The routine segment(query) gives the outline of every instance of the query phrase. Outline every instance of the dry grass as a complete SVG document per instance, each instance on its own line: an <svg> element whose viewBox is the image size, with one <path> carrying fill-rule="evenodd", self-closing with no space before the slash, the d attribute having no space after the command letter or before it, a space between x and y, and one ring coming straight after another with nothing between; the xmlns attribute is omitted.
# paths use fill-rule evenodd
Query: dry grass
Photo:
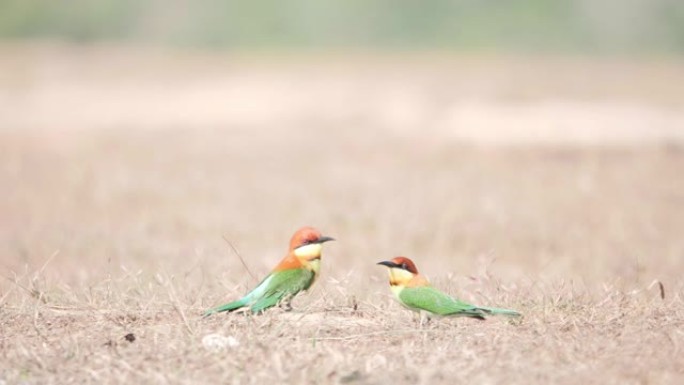
<svg viewBox="0 0 684 385"><path fill-rule="evenodd" d="M123 59L121 51L4 47L1 90L7 119L0 129L0 271L0 383L373 383L680 383L684 377L684 190L681 118L681 68L661 62L576 61L555 59L441 58L400 61L359 57L344 64L316 58L272 64L263 59L142 54ZM203 309L238 296L255 283L222 236L233 242L255 275L262 276L282 255L292 231L303 224L313 224L339 240L326 246L322 276L310 294L298 297L291 313L275 310L254 318L239 314L200 318ZM419 330L413 317L391 299L383 269L374 263L400 253L411 256L437 287L482 305L512 307L525 313L523 321L440 319ZM538 141L533 131L524 134L486 116L522 105L528 115L506 115L513 126L523 126L529 115L565 124L542 133L557 139ZM590 141L567 133L585 122L583 106L622 106L603 111ZM202 339L211 334L235 337L240 345L217 351L205 348ZM469 110L468 118L433 120L474 101L487 108ZM461 126L474 120L486 125L484 137ZM628 132L626 142L602 135L601 126L613 133ZM574 82L578 68L591 83ZM549 110L546 99L566 107ZM665 129L644 130L652 121ZM234 91L230 78L242 85Z"/></svg>

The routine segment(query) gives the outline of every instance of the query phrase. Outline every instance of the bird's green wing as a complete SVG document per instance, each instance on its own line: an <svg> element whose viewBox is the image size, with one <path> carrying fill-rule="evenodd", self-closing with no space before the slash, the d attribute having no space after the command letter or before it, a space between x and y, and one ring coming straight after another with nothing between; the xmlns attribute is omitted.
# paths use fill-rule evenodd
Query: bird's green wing
<svg viewBox="0 0 684 385"><path fill-rule="evenodd" d="M311 285L315 277L314 271L302 268L300 269L293 269L280 271L272 273L269 280L258 297L254 298L251 307L251 311L256 313L274 306L284 299L295 295L303 290L307 290Z"/></svg>
<svg viewBox="0 0 684 385"><path fill-rule="evenodd" d="M417 310L424 310L439 315L458 315L481 318L487 313L476 307L453 298L446 294L430 286L412 288L408 287L403 289L399 295L399 299L408 307Z"/></svg>

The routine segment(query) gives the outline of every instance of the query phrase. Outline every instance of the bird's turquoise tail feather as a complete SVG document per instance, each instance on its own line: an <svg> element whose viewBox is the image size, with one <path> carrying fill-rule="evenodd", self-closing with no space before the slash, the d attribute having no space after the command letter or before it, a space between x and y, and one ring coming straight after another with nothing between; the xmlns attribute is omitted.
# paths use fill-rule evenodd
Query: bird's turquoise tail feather
<svg viewBox="0 0 684 385"><path fill-rule="evenodd" d="M494 315L500 315L512 317L519 317L523 315L515 310L499 308L486 307L482 307L478 306L478 309L484 310L487 313Z"/></svg>
<svg viewBox="0 0 684 385"><path fill-rule="evenodd" d="M248 297L243 297L243 298L220 306L206 311L203 316L206 317L218 313L227 311L230 312L238 309L247 305Z"/></svg>

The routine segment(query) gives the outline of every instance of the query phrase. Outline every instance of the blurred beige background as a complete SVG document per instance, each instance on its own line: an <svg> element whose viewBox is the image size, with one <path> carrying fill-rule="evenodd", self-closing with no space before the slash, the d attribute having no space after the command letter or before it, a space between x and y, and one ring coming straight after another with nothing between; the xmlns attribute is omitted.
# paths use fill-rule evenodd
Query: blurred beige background
<svg viewBox="0 0 684 385"><path fill-rule="evenodd" d="M2 138L2 245L6 272L39 265L56 251L60 252L51 270L62 280L100 279L103 260L147 268L162 265L171 270L218 266L231 280L241 276L222 235L228 236L262 272L278 258L291 231L302 224L316 225L343 240L331 249L330 274L343 274L343 264L363 271L369 262L403 252L446 269L467 272L493 259L503 274L532 275L543 273L593 278L667 274L681 267L683 193L680 177L684 128L681 5L677 2L564 2L526 1L394 3L336 2L172 2L99 2L3 1L0 52L0 134Z"/></svg>

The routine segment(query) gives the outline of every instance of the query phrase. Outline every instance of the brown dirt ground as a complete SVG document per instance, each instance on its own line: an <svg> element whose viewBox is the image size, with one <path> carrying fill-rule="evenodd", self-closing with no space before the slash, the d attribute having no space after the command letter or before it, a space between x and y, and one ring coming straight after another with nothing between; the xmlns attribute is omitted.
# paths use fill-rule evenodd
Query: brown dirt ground
<svg viewBox="0 0 684 385"><path fill-rule="evenodd" d="M0 384L129 383L346 383L350 384L523 383L527 384L626 383L681 383L684 378L684 89L684 70L679 59L520 57L341 53L289 55L189 53L127 48L3 43L0 58ZM237 297L256 283L223 238L230 240L255 276L262 277L282 256L292 231L308 223L339 240L326 245L321 278L310 293L296 298L293 313L276 309L256 318L235 314L201 319L203 309ZM390 297L384 269L374 263L398 254L410 255L437 287L476 304L514 308L524 313L523 321L436 319L423 328ZM207 350L202 339L211 334L235 337L239 346Z"/></svg>

